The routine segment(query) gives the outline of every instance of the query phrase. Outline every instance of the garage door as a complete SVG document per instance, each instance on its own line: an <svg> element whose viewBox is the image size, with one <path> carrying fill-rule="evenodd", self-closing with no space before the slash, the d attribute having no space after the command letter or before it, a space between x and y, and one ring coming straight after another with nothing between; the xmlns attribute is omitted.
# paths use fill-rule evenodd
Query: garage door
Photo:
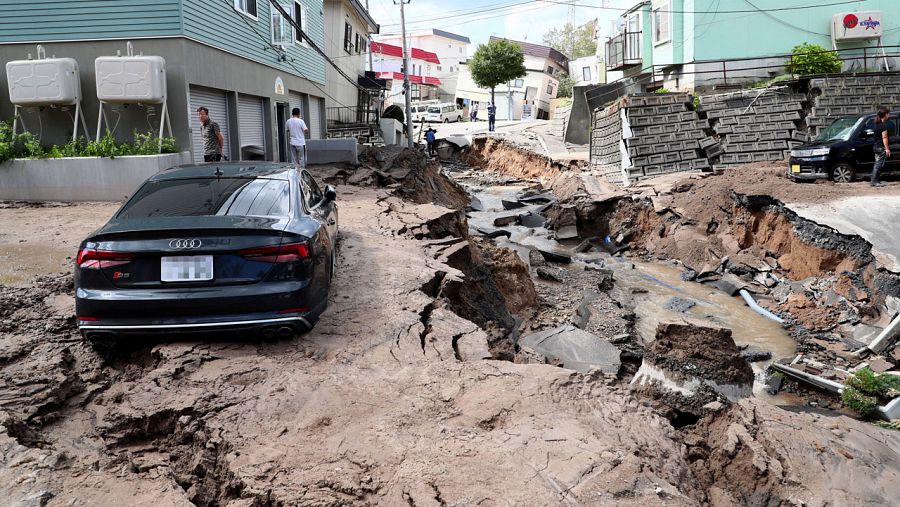
<svg viewBox="0 0 900 507"><path fill-rule="evenodd" d="M250 158L251 154L264 156L265 152L265 140L263 116L263 103L261 98L255 96L245 95L239 95L238 104L239 108L238 117L242 158Z"/></svg>
<svg viewBox="0 0 900 507"><path fill-rule="evenodd" d="M321 117L322 113L322 99L317 97L310 96L309 98L310 110L308 115L309 121L310 137L313 139L320 139L323 137L322 132L322 121Z"/></svg>
<svg viewBox="0 0 900 507"><path fill-rule="evenodd" d="M229 136L227 102L225 91L190 86L189 112L190 124L192 133L193 159L195 163L202 163L204 152L201 125L196 110L202 106L208 108L211 121L217 122L224 138L223 152L226 156L230 153L229 148Z"/></svg>
<svg viewBox="0 0 900 507"><path fill-rule="evenodd" d="M294 108L299 108L301 112L301 118L306 118L303 109L303 98L302 94L295 92L291 91L289 94L289 109L290 107L289 115Z"/></svg>

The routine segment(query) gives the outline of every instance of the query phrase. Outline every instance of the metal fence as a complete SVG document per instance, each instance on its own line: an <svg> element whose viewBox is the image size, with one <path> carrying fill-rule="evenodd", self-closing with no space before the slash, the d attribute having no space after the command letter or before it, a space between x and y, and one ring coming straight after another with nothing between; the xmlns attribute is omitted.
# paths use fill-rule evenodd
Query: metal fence
<svg viewBox="0 0 900 507"><path fill-rule="evenodd" d="M328 127L334 127L358 125L364 125L374 123L378 120L377 115L377 111L365 105L358 106L330 107L326 108L326 119Z"/></svg>
<svg viewBox="0 0 900 507"><path fill-rule="evenodd" d="M610 39L606 43L606 64L608 70L619 69L624 66L642 63L642 31L630 32L626 31Z"/></svg>

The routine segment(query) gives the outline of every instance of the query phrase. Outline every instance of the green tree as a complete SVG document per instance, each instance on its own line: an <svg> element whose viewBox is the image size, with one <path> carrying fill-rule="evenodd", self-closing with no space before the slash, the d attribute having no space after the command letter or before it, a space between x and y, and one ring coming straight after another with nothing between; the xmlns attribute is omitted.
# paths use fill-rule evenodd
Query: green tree
<svg viewBox="0 0 900 507"><path fill-rule="evenodd" d="M483 88L491 88L491 102L495 104L494 90L496 86L525 75L526 71L524 64L524 55L520 46L505 39L495 39L486 44L479 45L470 64L470 72L476 85Z"/></svg>
<svg viewBox="0 0 900 507"><path fill-rule="evenodd" d="M786 66L787 73L801 75L829 73L836 73L841 71L842 65L842 61L840 57L836 52L830 51L820 45L807 43L796 46L792 49L792 54Z"/></svg>
<svg viewBox="0 0 900 507"><path fill-rule="evenodd" d="M543 37L543 42L547 45L566 55L570 59L575 59L585 56L596 55L597 43L594 39L594 21L578 27L574 28L571 23L567 23L561 28L554 28L545 33Z"/></svg>
<svg viewBox="0 0 900 507"><path fill-rule="evenodd" d="M565 72L561 72L558 77L559 82L558 85L557 98L567 98L573 96L574 79Z"/></svg>

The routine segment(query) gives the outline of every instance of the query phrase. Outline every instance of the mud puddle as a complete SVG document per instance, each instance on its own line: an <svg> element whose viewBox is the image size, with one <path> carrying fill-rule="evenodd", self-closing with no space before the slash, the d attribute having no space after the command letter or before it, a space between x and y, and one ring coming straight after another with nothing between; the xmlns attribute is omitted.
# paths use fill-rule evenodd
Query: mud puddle
<svg viewBox="0 0 900 507"><path fill-rule="evenodd" d="M495 240L498 245L514 249L524 261L528 263L528 249L533 248L563 252L573 255L573 263L564 266L575 276L584 270L586 264L601 265L613 272L615 287L610 294L617 300L633 308L636 315L635 330L645 344L653 340L659 322L684 317L703 320L731 329L735 343L750 350L771 353L771 359L751 363L755 374L754 394L778 405L791 405L795 402L786 397L768 395L764 390L766 371L775 360L794 356L797 350L796 343L779 324L760 315L750 309L740 297L732 297L701 283L682 280L680 269L673 264L661 262L645 262L596 252L576 254L573 248L582 240L555 241L550 230L543 227L528 228L514 223L499 228L493 223L496 218L525 213L537 213L544 205L536 204L508 210L503 208L503 201L516 201L516 194L528 187L524 185L466 185L466 179L461 177L461 182L471 193L482 210L468 212L468 221L473 233L500 229L510 232L509 239L501 236Z"/></svg>
<svg viewBox="0 0 900 507"><path fill-rule="evenodd" d="M61 249L42 244L21 243L19 244L0 244L0 284L16 286L28 286L34 277L50 274L69 271L68 258L72 256L72 252L66 249ZM29 259L27 264L22 264L21 259Z"/></svg>

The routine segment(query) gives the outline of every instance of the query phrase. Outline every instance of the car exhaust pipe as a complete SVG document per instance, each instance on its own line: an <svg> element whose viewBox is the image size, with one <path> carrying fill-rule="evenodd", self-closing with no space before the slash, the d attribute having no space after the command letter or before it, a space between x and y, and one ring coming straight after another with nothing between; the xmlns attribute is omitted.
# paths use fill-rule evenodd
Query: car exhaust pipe
<svg viewBox="0 0 900 507"><path fill-rule="evenodd" d="M269 326L262 329L262 337L266 340L270 340L274 339L276 335L276 331L274 327Z"/></svg>
<svg viewBox="0 0 900 507"><path fill-rule="evenodd" d="M295 332L293 328L289 326L280 326L277 331L279 338L286 339L292 338L294 336Z"/></svg>

